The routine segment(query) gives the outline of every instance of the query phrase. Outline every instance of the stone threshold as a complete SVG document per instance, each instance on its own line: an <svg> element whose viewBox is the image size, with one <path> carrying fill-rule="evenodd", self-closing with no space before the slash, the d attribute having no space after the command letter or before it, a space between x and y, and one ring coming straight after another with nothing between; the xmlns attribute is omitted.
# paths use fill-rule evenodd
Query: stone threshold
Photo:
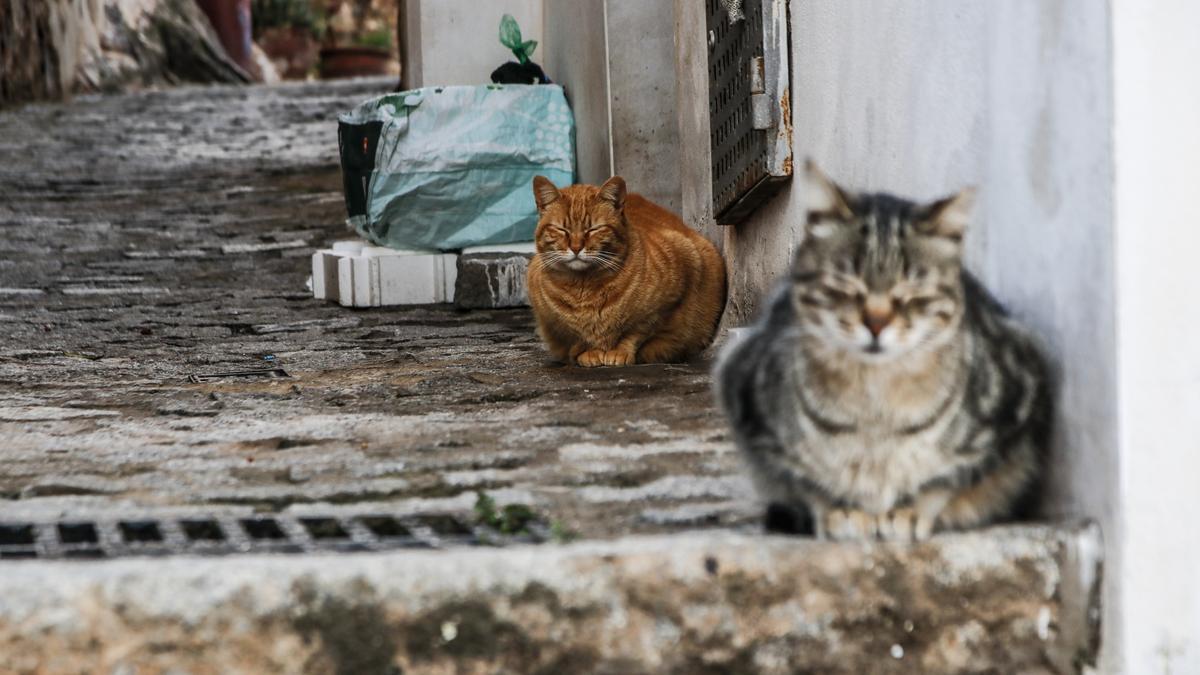
<svg viewBox="0 0 1200 675"><path fill-rule="evenodd" d="M78 673L105 672L170 673L793 673L1081 672L1097 655L1101 540L1094 524L1008 526L964 534L946 534L916 545L839 543L714 531L567 544L333 555L133 558L97 562L15 561L0 564L0 672Z"/></svg>

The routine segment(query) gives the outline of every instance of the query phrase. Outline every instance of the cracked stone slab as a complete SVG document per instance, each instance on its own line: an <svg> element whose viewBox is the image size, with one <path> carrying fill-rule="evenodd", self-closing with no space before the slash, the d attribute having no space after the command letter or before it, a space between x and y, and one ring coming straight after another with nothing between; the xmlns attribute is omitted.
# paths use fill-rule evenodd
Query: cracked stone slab
<svg viewBox="0 0 1200 675"><path fill-rule="evenodd" d="M0 562L0 670L20 672L257 673L680 673L948 673L969 672L1072 673L1093 660L1100 542L1094 526L1004 528L945 536L917 545L852 545L711 531L580 544L336 556L163 559L128 559L84 565L56 562Z"/></svg>

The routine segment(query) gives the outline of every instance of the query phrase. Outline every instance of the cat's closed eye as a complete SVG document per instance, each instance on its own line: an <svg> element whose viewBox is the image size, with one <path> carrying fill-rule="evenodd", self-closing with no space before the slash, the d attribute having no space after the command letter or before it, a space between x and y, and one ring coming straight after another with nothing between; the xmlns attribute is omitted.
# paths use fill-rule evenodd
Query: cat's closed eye
<svg viewBox="0 0 1200 675"><path fill-rule="evenodd" d="M943 298L940 296L926 295L928 296L914 296L905 298L902 300L897 300L897 303L913 311L920 312L925 310L934 303Z"/></svg>
<svg viewBox="0 0 1200 675"><path fill-rule="evenodd" d="M840 302L845 302L852 301L860 303L865 300L865 293L860 289L832 286L828 286L824 289L827 296L832 300Z"/></svg>

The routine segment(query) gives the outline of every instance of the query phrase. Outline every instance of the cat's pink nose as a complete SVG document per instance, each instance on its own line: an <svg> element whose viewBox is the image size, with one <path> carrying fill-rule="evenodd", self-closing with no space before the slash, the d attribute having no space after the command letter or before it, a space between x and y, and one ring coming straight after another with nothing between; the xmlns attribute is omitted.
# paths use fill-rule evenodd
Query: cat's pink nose
<svg viewBox="0 0 1200 675"><path fill-rule="evenodd" d="M873 336L878 337L882 331L891 321L893 317L891 314L885 315L875 315L865 314L863 319L866 326Z"/></svg>
<svg viewBox="0 0 1200 675"><path fill-rule="evenodd" d="M862 311L862 321L874 337L878 337L882 331L894 319L895 315L891 302L885 298L883 299L868 297Z"/></svg>

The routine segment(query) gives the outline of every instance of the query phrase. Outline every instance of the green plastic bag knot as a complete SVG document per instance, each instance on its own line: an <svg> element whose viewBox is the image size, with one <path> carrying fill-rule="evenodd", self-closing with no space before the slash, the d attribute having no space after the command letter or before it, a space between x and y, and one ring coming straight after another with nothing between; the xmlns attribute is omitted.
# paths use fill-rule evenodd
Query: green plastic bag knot
<svg viewBox="0 0 1200 675"><path fill-rule="evenodd" d="M522 65L528 63L538 44L537 40L522 41L522 36L520 28L513 16L509 14L504 14L500 23L499 32L500 43L512 51Z"/></svg>

